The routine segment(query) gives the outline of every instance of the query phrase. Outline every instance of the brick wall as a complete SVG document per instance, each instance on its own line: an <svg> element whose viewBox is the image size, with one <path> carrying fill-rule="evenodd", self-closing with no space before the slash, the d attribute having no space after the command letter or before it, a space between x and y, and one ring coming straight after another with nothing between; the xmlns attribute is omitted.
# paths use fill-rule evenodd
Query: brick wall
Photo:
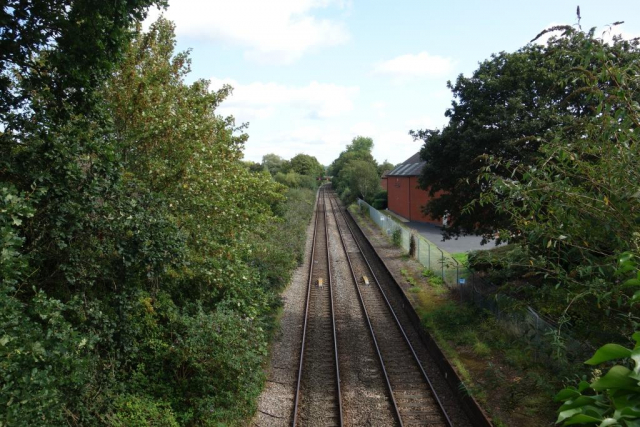
<svg viewBox="0 0 640 427"><path fill-rule="evenodd" d="M442 221L435 220L430 217L424 215L421 211L423 206L426 205L431 198L427 192L418 188L418 176L405 177L407 176L391 176L387 178L388 204L388 209L399 215L412 221L427 222L441 225ZM438 197L438 193L433 197Z"/></svg>

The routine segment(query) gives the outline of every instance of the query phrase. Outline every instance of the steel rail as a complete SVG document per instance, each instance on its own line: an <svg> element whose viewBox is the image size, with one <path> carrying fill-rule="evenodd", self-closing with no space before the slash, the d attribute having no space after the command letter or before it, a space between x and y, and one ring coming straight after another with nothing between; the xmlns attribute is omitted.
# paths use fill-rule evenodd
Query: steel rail
<svg viewBox="0 0 640 427"><path fill-rule="evenodd" d="M331 198L329 198L338 231L340 238L341 244L345 253L354 283L355 288L357 292L360 304L365 316L374 345L386 383L387 387L393 406L395 415L400 426L403 427L403 423L388 375L382 355L370 319L367 309L364 302L363 297L358 286L358 281L343 237L341 227L338 220L334 203Z"/></svg>
<svg viewBox="0 0 640 427"><path fill-rule="evenodd" d="M319 214L318 209L321 199L324 207L325 229L325 237L327 244L327 267L329 274L330 305L331 309L332 324L334 344L334 352L336 367L337 388L339 413L339 425L343 427L342 406L340 388L340 382L338 362L338 353L335 326L335 320L333 308L333 297L331 285L331 269L329 261L328 234L326 223L326 202L324 196L326 190L321 188L319 194L318 201L316 204L316 210L312 243L312 248L310 258L304 321L297 380L293 412L292 426L296 427L300 400L301 381L303 372L304 356L306 348L306 336L308 323L313 271Z"/></svg>
<svg viewBox="0 0 640 427"><path fill-rule="evenodd" d="M300 398L300 388L303 369L304 356L306 336L311 289L312 276L315 251L315 246L319 213L318 214L319 197L321 197L324 190L322 190L319 195L316 205L316 211L314 225L314 229L312 241L312 247L310 257L307 291L305 307L305 311L303 327L303 332L301 344L298 373L293 413L292 426L296 426L299 402Z"/></svg>
<svg viewBox="0 0 640 427"><path fill-rule="evenodd" d="M339 418L339 425L342 427L343 425L342 401L341 396L340 379L338 351L336 328L334 311L333 288L331 269L331 260L329 246L329 237L327 216L326 201L323 190L323 199L325 223L325 232L327 259L328 279L328 283L330 295L330 302L332 322L332 327L334 347L334 352L336 371L338 404Z"/></svg>
<svg viewBox="0 0 640 427"><path fill-rule="evenodd" d="M387 305L411 352L417 365L422 373L423 379L427 382L439 409L445 420L448 426L452 427L453 425L437 393L434 388L432 383L424 369L407 335L389 301L381 285L361 247L356 238L355 234L342 210L338 209L346 224L353 238L354 242L358 248L371 274Z"/></svg>

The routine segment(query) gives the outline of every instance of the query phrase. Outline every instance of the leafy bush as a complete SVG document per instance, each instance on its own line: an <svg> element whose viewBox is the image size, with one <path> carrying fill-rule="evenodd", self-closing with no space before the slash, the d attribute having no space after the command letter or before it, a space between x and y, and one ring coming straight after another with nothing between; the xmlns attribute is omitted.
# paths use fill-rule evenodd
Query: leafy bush
<svg viewBox="0 0 640 427"><path fill-rule="evenodd" d="M397 228L392 232L392 242L395 246L400 247L402 244L402 233L401 229Z"/></svg>
<svg viewBox="0 0 640 427"><path fill-rule="evenodd" d="M386 190L380 190L373 198L372 205L375 209L382 210L386 209L388 205L388 194Z"/></svg>
<svg viewBox="0 0 640 427"><path fill-rule="evenodd" d="M251 415L264 380L262 368L278 302L277 291L287 282L303 250L306 226L311 215L316 184L310 176L299 181L309 189L288 190L272 180L268 172L252 172L242 160L246 137L230 118L221 118L215 109L230 94L230 86L211 92L206 81L183 82L190 68L187 53L174 53L175 39L172 23L162 19L150 26L149 33L128 33L128 25L142 16L147 0L130 5L117 1L95 7L101 19L94 19L93 9L51 32L73 31L68 37L85 69L58 67L67 45L46 39L47 53L42 56L27 46L24 50L48 77L32 79L30 68L16 68L15 92L2 92L0 114L14 131L2 135L0 182L0 347L0 425L150 425L157 426L241 424ZM23 103L7 117L7 97L23 93ZM75 26L83 27L95 37L74 37ZM84 50L96 41L104 48Z"/></svg>
<svg viewBox="0 0 640 427"><path fill-rule="evenodd" d="M318 182L315 177L307 175L302 175L294 171L290 171L287 173L278 172L274 177L275 181L288 187L289 188L299 188L314 189L318 187Z"/></svg>
<svg viewBox="0 0 640 427"><path fill-rule="evenodd" d="M427 277L430 284L435 287L440 287L444 285L444 282L441 276L436 273L430 269L426 268L424 268L422 272L423 277Z"/></svg>
<svg viewBox="0 0 640 427"><path fill-rule="evenodd" d="M135 395L120 395L114 404L114 413L108 417L109 424L114 427L177 427L179 426L169 405L165 403L161 403L155 400Z"/></svg>
<svg viewBox="0 0 640 427"><path fill-rule="evenodd" d="M637 426L640 422L640 332L635 332L632 337L635 342L633 350L624 347L617 344L607 344L598 349L594 355L584 363L593 366L616 360L623 364L613 366L603 376L601 370L594 370L594 375L590 382L583 379L577 387L571 386L562 390L555 396L555 400L564 403L558 410L558 418L556 423L562 423L563 426L572 425L622 426L629 427Z"/></svg>

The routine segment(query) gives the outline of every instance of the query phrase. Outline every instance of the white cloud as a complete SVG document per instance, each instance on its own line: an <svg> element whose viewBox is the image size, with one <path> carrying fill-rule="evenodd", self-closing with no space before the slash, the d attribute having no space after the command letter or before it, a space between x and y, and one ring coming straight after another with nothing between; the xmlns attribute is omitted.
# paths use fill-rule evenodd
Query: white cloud
<svg viewBox="0 0 640 427"><path fill-rule="evenodd" d="M351 37L344 24L336 20L314 17L313 12L319 9L344 9L350 5L343 0L235 0L231 1L215 0L171 0L169 8L164 15L177 24L177 33L183 36L201 39L213 40L246 48L245 58L265 62L292 63L312 48L336 45L346 42ZM157 10L151 12L148 21L156 19L161 14Z"/></svg>
<svg viewBox="0 0 640 427"><path fill-rule="evenodd" d="M454 67L454 61L450 58L430 54L426 52L421 52L417 54L407 54L376 64L374 68L374 74L387 75L392 77L397 81L402 81L414 78L437 77L445 76L453 71Z"/></svg>
<svg viewBox="0 0 640 427"><path fill-rule="evenodd" d="M250 121L254 119L264 119L270 117L280 109L289 107L300 113L307 118L321 119L339 116L352 110L354 106L354 98L359 94L359 88L355 86L343 86L332 84L319 83L314 81L305 86L288 86L272 82L255 82L247 84L241 84L231 79L220 79L213 77L211 81L211 89L219 89L224 84L229 84L234 87L233 94L220 106L219 113L225 115L232 114L240 121Z"/></svg>

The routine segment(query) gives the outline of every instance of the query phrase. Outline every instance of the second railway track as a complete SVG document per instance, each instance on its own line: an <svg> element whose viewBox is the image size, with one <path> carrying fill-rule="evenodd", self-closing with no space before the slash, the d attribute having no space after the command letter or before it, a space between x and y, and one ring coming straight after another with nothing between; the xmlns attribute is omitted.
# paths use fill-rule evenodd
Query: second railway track
<svg viewBox="0 0 640 427"><path fill-rule="evenodd" d="M414 349L385 294L376 276L353 233L351 227L336 203L330 198L330 202L342 243L357 289L362 308L379 358L381 368L394 409L397 423L402 426L451 426L452 424L428 376L424 370Z"/></svg>
<svg viewBox="0 0 640 427"><path fill-rule="evenodd" d="M430 356L414 325L409 323L397 284L375 253L361 230L344 210L332 192L322 186L317 202L304 309L303 327L291 425L296 426L355 426L359 425L382 426L468 426L473 424L464 413L442 374Z"/></svg>

